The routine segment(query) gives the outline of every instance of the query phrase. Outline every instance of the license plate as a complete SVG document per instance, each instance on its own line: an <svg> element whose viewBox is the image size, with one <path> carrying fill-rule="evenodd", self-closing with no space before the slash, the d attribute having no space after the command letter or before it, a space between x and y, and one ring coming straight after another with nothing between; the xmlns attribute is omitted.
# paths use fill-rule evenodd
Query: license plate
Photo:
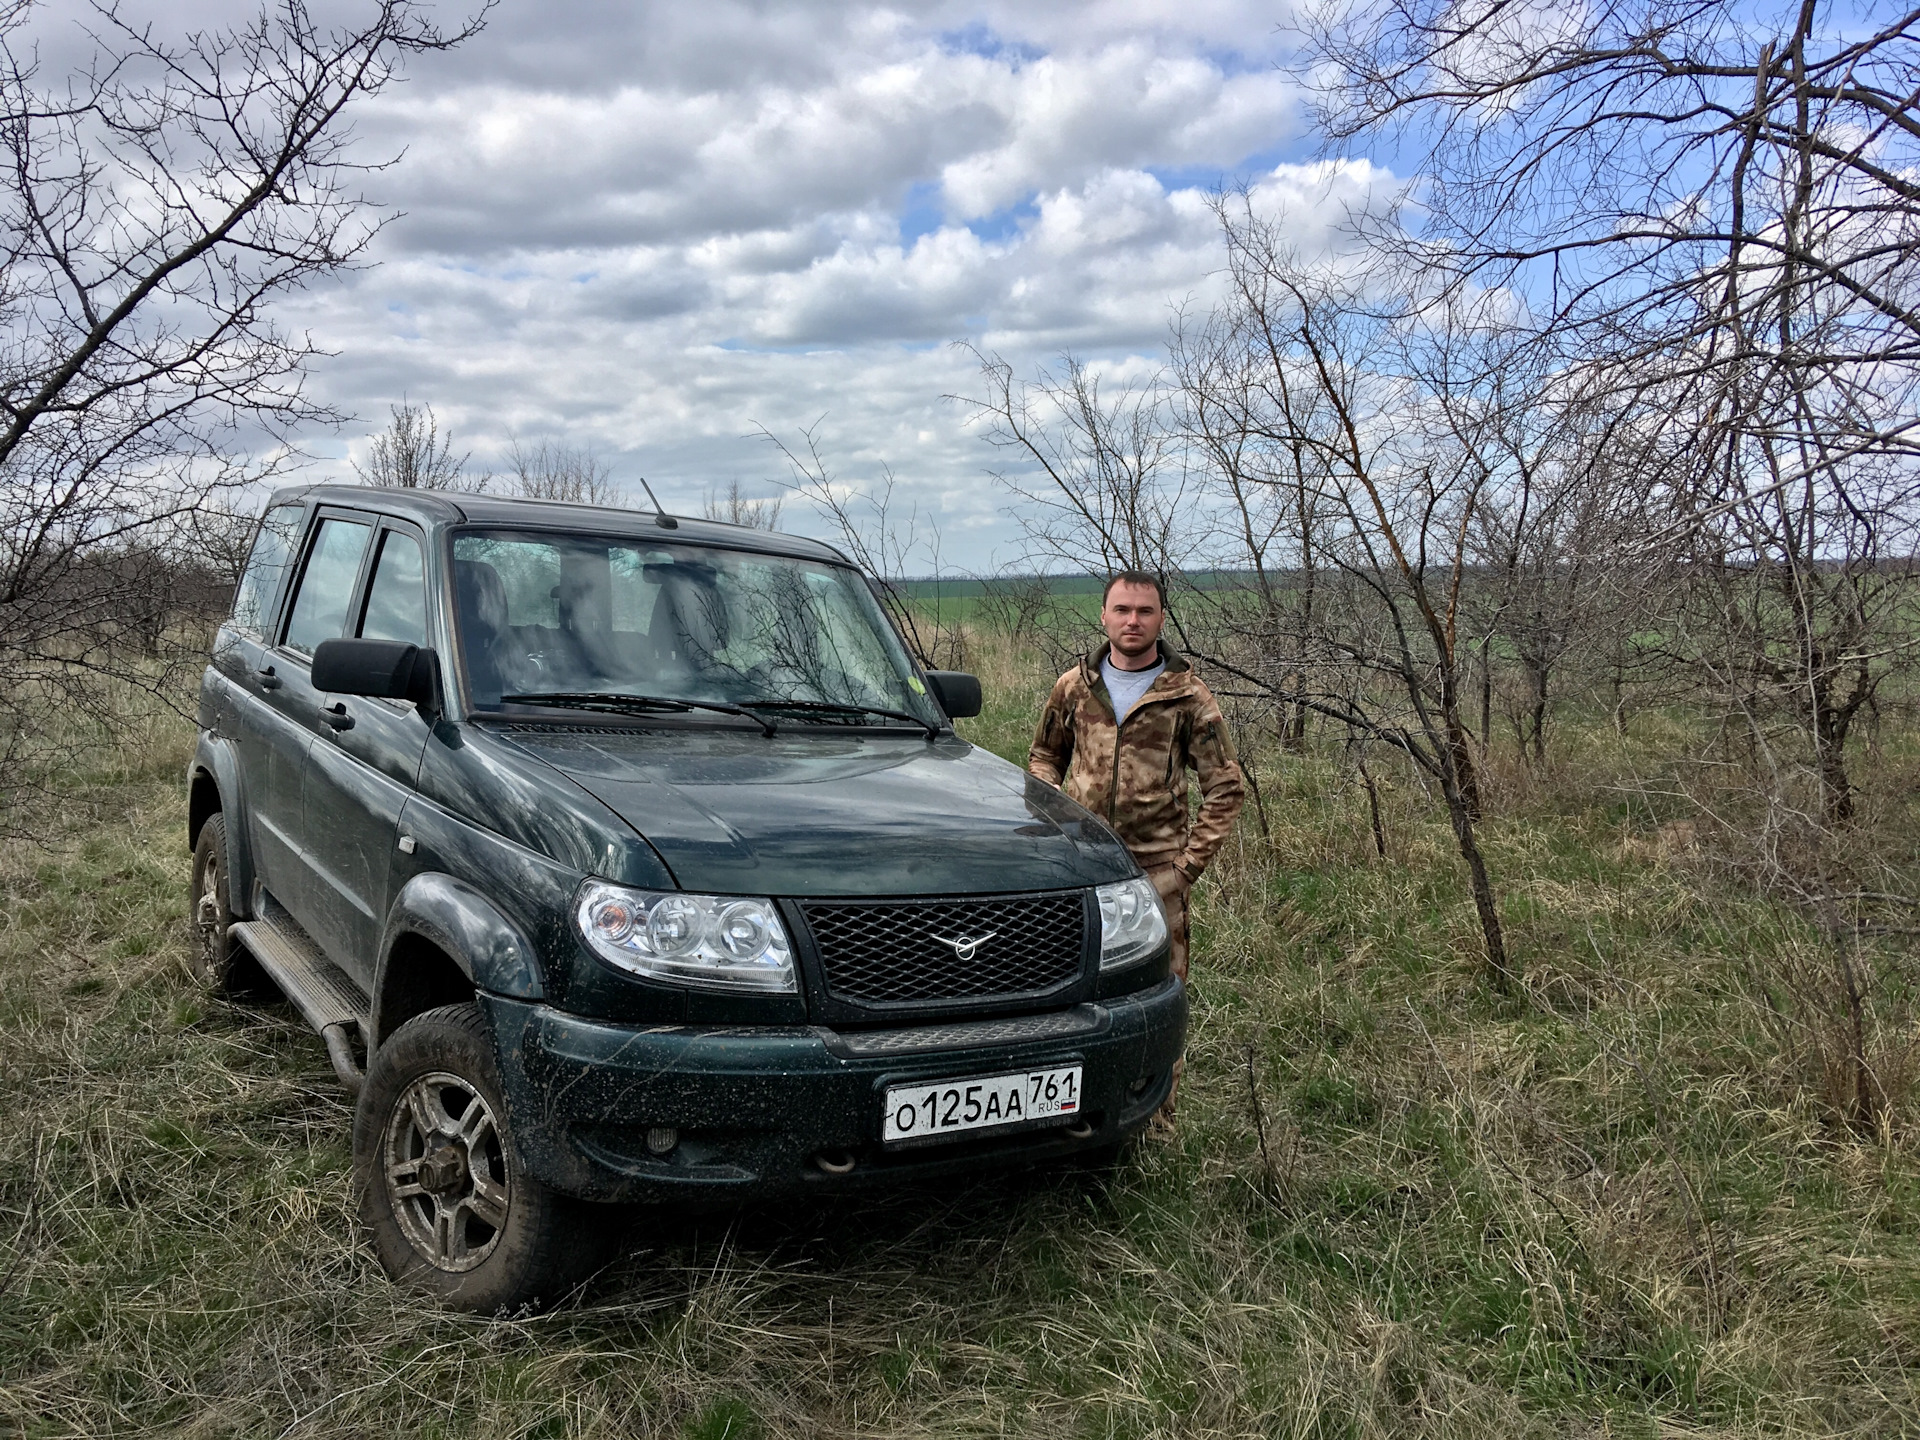
<svg viewBox="0 0 1920 1440"><path fill-rule="evenodd" d="M1082 1067L1075 1065L1041 1070L896 1087L886 1090L883 1143L946 1136L1079 1114Z"/></svg>

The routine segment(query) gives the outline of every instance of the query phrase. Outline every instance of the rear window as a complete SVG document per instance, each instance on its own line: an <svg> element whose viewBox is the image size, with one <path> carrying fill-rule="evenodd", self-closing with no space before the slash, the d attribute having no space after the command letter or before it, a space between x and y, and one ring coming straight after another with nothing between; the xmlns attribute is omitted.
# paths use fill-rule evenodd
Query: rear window
<svg viewBox="0 0 1920 1440"><path fill-rule="evenodd" d="M237 586L231 622L243 632L256 636L262 636L271 625L273 606L293 552L305 511L304 505L293 504L271 507L260 521L248 561Z"/></svg>
<svg viewBox="0 0 1920 1440"><path fill-rule="evenodd" d="M309 656L321 641L343 637L356 579L372 528L368 523L328 517L322 521L292 603L284 642L287 648Z"/></svg>

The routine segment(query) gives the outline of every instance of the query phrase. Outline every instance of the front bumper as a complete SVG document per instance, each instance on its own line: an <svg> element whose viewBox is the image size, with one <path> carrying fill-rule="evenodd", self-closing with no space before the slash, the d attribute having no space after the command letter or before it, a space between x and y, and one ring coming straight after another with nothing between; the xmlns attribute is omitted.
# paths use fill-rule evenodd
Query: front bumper
<svg viewBox="0 0 1920 1440"><path fill-rule="evenodd" d="M598 1200L729 1204L776 1195L903 1182L947 1173L1033 1164L1117 1143L1142 1130L1168 1093L1185 1038L1188 1000L1181 982L1171 978L1147 990L1047 1015L864 1032L837 1032L820 1026L742 1027L633 1026L586 1019L528 1001L481 995L494 1032L515 1153L526 1172L565 1193ZM883 1092L890 1086L1073 1065L1083 1066L1083 1105L1076 1121L896 1148L881 1145ZM676 1130L675 1148L661 1156L647 1149L649 1130Z"/></svg>

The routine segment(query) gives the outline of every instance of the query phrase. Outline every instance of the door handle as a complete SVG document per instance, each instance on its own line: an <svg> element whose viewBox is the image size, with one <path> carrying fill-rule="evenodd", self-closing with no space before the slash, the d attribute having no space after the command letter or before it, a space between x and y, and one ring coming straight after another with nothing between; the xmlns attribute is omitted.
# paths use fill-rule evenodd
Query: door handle
<svg viewBox="0 0 1920 1440"><path fill-rule="evenodd" d="M323 708L322 715L328 725L337 732L344 731L353 728L355 721L348 711L344 702L338 702L332 706Z"/></svg>
<svg viewBox="0 0 1920 1440"><path fill-rule="evenodd" d="M269 691L281 688L284 682L277 677L274 665L267 665L256 668L255 673L261 689Z"/></svg>

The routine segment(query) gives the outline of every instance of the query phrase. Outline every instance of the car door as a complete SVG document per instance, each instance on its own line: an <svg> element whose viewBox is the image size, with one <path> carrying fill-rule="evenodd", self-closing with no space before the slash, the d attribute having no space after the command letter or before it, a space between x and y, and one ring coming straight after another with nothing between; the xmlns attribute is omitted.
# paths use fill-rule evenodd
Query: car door
<svg viewBox="0 0 1920 1440"><path fill-rule="evenodd" d="M231 824L243 825L256 877L271 887L268 876L288 869L285 835L297 819L299 796L276 797L270 782L270 760L276 731L286 722L269 699L283 684L272 652L286 576L300 553L308 507L298 503L272 507L264 514L236 592L231 618L217 635L211 665L220 678L211 719L216 733L232 738L240 772L240 794L229 798Z"/></svg>
<svg viewBox="0 0 1920 1440"><path fill-rule="evenodd" d="M399 815L412 791L430 729L412 702L327 694L321 697L322 730L309 756L305 795L305 826L316 878L315 917L309 930L341 967L370 987L387 909ZM418 531L397 521L382 521L365 586L354 607L350 635L429 646L423 538Z"/></svg>
<svg viewBox="0 0 1920 1440"><path fill-rule="evenodd" d="M272 657L279 685L263 697L274 721L267 745L269 806L261 808L261 827L271 833L281 864L265 878L268 890L311 937L331 951L324 930L326 884L319 870L325 840L307 821L306 795L311 752L322 735L331 733L322 714L323 698L310 681L311 656L320 641L344 636L375 529L372 515L325 506L312 526Z"/></svg>

